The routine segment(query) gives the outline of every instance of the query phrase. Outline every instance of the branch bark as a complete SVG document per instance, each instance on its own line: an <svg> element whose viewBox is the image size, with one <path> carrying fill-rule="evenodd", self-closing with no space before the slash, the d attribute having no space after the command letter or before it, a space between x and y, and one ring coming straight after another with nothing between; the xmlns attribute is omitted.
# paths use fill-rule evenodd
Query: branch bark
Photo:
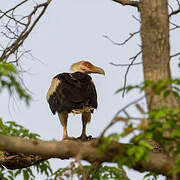
<svg viewBox="0 0 180 180"><path fill-rule="evenodd" d="M18 137L8 136L4 135L0 135L0 145L4 148L2 149L10 153L16 153L18 154L23 153L25 164L28 160L28 157L34 157L34 163L37 163L46 159L53 158L67 159L71 158L76 157L80 154L82 159L87 161L91 163L98 162L100 163L105 162L114 162L113 160L117 155L121 155L123 159L126 155L127 149L133 145L118 143L114 142L110 144L104 154L101 154L97 147L103 144L99 144L99 139L90 140L92 141L83 142L79 140L59 141L61 142L53 141L48 141L25 139ZM166 155L160 152L150 152L150 158L149 162L144 163L140 162L136 163L133 167L135 169L142 172L147 171L151 171L162 174L167 175L167 172L172 168L174 164L173 160ZM4 160L2 164L2 158L0 160L1 164L11 169L14 167L10 165L11 161L10 160L8 166ZM18 163L15 168L21 168L22 168L22 164L18 167ZM34 164L29 163L30 166Z"/></svg>
<svg viewBox="0 0 180 180"><path fill-rule="evenodd" d="M124 0L112 0L115 2L119 3L123 5L127 5L137 7L139 6L139 2L138 1Z"/></svg>
<svg viewBox="0 0 180 180"><path fill-rule="evenodd" d="M34 155L26 155L22 153L14 154L16 153L11 153L4 151L0 151L0 164L4 166L8 169L14 170L15 169L20 169L28 167L34 165L39 164L41 162L45 160L47 160L48 159L42 156Z"/></svg>

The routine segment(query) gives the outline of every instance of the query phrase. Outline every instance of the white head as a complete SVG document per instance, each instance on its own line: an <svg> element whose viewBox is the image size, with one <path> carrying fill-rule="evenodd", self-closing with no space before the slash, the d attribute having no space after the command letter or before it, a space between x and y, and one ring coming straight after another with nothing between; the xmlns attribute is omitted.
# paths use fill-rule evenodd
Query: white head
<svg viewBox="0 0 180 180"><path fill-rule="evenodd" d="M72 64L71 69L72 72L82 72L88 74L93 73L104 74L105 76L105 73L103 69L99 67L95 66L89 62L87 61L79 61L79 62Z"/></svg>

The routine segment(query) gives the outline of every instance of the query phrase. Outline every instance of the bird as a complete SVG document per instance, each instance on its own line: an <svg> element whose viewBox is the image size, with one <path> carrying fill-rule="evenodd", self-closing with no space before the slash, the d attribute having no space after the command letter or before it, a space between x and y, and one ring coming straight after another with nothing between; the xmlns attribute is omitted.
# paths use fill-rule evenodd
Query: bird
<svg viewBox="0 0 180 180"><path fill-rule="evenodd" d="M92 114L95 108L96 110L98 105L97 100L97 95L96 88L92 79L88 74L95 73L105 75L105 73L103 69L94 65L88 61L80 61L71 65L71 73L66 73L66 72L58 74L52 79L51 84L48 90L46 97L48 103L51 110L54 115L57 113L61 124L63 127L63 136L62 140L69 140L73 138L73 137L68 136L67 129L67 122L69 113L78 114L82 114L82 131L81 136L77 138L84 141L92 139L92 136L86 136L86 127L87 123L91 121L91 112Z"/></svg>

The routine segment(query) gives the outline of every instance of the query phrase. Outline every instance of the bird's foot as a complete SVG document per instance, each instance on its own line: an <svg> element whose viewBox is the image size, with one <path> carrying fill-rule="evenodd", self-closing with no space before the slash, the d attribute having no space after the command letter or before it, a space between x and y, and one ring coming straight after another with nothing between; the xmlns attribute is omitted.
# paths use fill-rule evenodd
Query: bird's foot
<svg viewBox="0 0 180 180"><path fill-rule="evenodd" d="M82 135L76 139L84 141L89 141L93 139L95 139L90 135L91 136Z"/></svg>
<svg viewBox="0 0 180 180"><path fill-rule="evenodd" d="M65 137L64 136L62 140L64 141L69 140L75 140L75 138L73 137L66 136Z"/></svg>

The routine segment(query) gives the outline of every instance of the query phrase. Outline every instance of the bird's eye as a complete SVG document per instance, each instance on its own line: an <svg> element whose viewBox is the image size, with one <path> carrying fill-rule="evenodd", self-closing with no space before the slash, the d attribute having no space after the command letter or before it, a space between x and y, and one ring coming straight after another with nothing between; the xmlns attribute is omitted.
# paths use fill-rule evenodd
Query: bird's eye
<svg viewBox="0 0 180 180"><path fill-rule="evenodd" d="M88 62L84 62L83 65L89 68L92 68L94 66L92 64Z"/></svg>
<svg viewBox="0 0 180 180"><path fill-rule="evenodd" d="M84 68L82 68L80 69L84 72L88 71Z"/></svg>

